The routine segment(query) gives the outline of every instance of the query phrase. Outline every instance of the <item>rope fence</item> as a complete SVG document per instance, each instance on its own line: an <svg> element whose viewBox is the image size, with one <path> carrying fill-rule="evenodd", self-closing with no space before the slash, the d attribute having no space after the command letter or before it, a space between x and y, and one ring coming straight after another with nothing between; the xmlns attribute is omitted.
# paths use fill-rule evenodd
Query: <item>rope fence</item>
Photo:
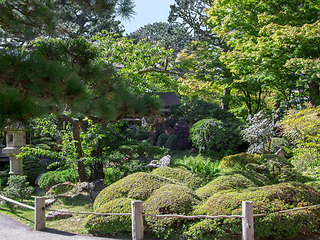
<svg viewBox="0 0 320 240"><path fill-rule="evenodd" d="M180 215L161 215L143 214L143 201L132 201L131 208L131 213L105 213L83 212L50 209L50 211L57 212L92 215L103 216L131 216L132 222L132 240L144 240L143 223L143 217L148 217L165 218L172 217L189 219L202 218L214 219L221 218L242 218L242 240L254 240L254 217L259 217L279 213L284 213L292 211L303 210L314 207L320 207L320 204L316 205L302 207L278 211L277 212L261 214L253 214L253 203L250 201L242 201L242 215L219 215L215 216L199 215L190 216ZM35 230L43 230L45 227L45 198L35 198L35 207L25 204L21 203L6 197L0 195L0 199L2 199L9 202L31 210L35 211Z"/></svg>

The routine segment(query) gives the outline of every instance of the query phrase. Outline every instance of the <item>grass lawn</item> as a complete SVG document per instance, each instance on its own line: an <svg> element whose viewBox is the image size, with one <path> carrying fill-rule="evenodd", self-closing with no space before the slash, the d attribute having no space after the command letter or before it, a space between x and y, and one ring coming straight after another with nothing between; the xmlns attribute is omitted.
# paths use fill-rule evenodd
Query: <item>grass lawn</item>
<svg viewBox="0 0 320 240"><path fill-rule="evenodd" d="M47 207L46 212L47 213L52 210L56 210L67 209L70 211L81 212L93 212L92 203L89 203L87 193L74 196L66 196L62 195L57 198L56 202ZM46 221L46 227L59 230L77 234L87 234L85 229L83 226L85 219L88 216L84 214L72 214L73 216L69 218L65 219L60 219L56 220ZM33 228L34 226L34 211L24 208L17 206L9 207L3 204L0 204L0 213L9 216L9 217L29 226ZM34 200L24 200L24 203L33 206L34 204Z"/></svg>

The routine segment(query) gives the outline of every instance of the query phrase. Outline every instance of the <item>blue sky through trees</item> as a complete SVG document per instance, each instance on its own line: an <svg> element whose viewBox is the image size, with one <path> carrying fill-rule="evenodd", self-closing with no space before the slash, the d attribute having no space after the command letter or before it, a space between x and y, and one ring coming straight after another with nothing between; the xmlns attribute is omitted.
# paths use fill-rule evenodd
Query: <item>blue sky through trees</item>
<svg viewBox="0 0 320 240"><path fill-rule="evenodd" d="M128 33L128 34L137 30L141 27L147 24L152 23L150 24L157 22L166 22L169 14L170 6L170 5L174 4L175 0L135 0L135 5L137 6L133 9L136 13L136 14L133 19L129 22L123 22L123 23L125 27L125 32Z"/></svg>

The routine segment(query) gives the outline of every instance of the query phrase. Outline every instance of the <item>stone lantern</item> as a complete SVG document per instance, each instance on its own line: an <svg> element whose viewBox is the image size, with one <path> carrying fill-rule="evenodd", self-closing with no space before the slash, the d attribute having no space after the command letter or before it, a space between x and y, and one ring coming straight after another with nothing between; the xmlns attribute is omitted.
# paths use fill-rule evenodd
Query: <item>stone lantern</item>
<svg viewBox="0 0 320 240"><path fill-rule="evenodd" d="M21 175L23 174L22 165L22 159L19 159L15 157L22 151L21 148L22 147L26 145L26 131L22 125L16 125L7 129L6 138L7 147L2 149L2 152L8 156L10 160L10 170L9 174L12 175Z"/></svg>

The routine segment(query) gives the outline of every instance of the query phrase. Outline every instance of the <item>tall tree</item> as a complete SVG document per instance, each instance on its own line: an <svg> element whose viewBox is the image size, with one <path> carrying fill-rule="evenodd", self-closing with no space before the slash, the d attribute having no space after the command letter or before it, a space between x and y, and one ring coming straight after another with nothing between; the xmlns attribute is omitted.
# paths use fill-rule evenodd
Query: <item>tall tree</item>
<svg viewBox="0 0 320 240"><path fill-rule="evenodd" d="M157 22L155 23L146 25L140 28L136 31L128 35L128 37L133 39L137 42L143 42L158 43L162 46L167 50L173 49L175 54L184 48L189 41L191 40L191 36L186 28L182 27L176 23Z"/></svg>
<svg viewBox="0 0 320 240"><path fill-rule="evenodd" d="M41 1L37 0L5 0L0 2L0 45L22 45L37 37L42 36L76 37L82 35L93 35L102 30L114 31L119 33L123 32L120 21L114 19L119 16L120 19L129 20L133 17L135 13L133 9L135 6L132 0L116 0L112 1L100 0L93 1L71 0L45 0Z"/></svg>
<svg viewBox="0 0 320 240"><path fill-rule="evenodd" d="M227 68L219 59L219 54L216 53L222 51L227 51L228 47L225 43L223 38L217 37L206 24L208 17L205 12L205 9L210 7L213 1L211 0L175 0L175 4L171 5L168 20L169 22L173 22L186 28L193 36L193 41L199 41L198 43L194 42L189 45L180 55L179 60L180 61L179 66L184 66L183 69L186 73L184 77L179 80L185 83L195 82L195 76L199 75L196 85L202 85L206 91L211 91L209 85L217 87L217 85L223 86L223 91L219 94L222 108L225 109L229 109L230 99L230 84L232 81L232 76ZM191 58L195 58L191 61L195 61L198 63L186 70L186 65L181 62L185 60L190 62ZM210 95L214 95L216 99L217 92L211 92ZM203 67L211 65L212 69ZM218 73L220 74L218 78Z"/></svg>
<svg viewBox="0 0 320 240"><path fill-rule="evenodd" d="M127 82L129 87L135 92L140 94L149 91L175 91L177 88L177 81L171 76L173 75L181 74L173 68L172 62L173 50L171 49L166 49L160 44L141 41L135 43L134 39L129 39L125 37L119 38L114 37L112 34L100 34L95 37L96 44L99 48L99 50L106 60L106 62L117 67L118 68L118 72Z"/></svg>
<svg viewBox="0 0 320 240"><path fill-rule="evenodd" d="M50 113L63 114L65 109L69 109L73 112L92 119L96 122L104 123L117 120L128 116L146 115L158 110L157 102L147 97L138 97L130 91L123 81L115 72L112 66L105 61L97 50L96 46L84 38L79 37L74 39L60 40L48 38L40 39L29 45L20 47L16 45L14 48L1 49L0 60L1 65L0 74L0 103L2 107L0 111L1 128L14 122L24 122L34 117L39 117ZM24 41L42 35L42 31L48 31L48 34L54 34L57 29L54 20L52 23L51 1L30 1L30 6L26 7L27 1L22 0L17 2L5 1L0 3L1 14L0 22L2 31L8 35ZM30 11L42 7L48 14L39 19L40 11ZM25 27L26 32L20 36L15 27ZM97 9L103 6L104 1L95 1ZM83 3L83 7L95 7L87 3ZM79 164L79 171L83 172L83 168ZM78 129L74 129L76 134ZM77 141L77 136L73 137Z"/></svg>
<svg viewBox="0 0 320 240"><path fill-rule="evenodd" d="M309 92L308 99L316 105L319 104L318 68L316 67L320 53L319 42L319 25L318 21L320 5L318 1L309 0L295 1L288 2L283 0L271 1L245 1L236 0L224 1L216 0L208 12L209 18L208 22L213 30L220 38L224 38L230 47L230 50L222 54L221 61L229 67L236 79L234 86L246 94L246 99L255 95L259 95L269 89L276 90L277 96L287 100L286 104L289 107L293 100L296 100L296 95L304 92ZM256 108L256 110L251 110L252 114L256 112L260 109ZM246 105L250 108L249 104Z"/></svg>

